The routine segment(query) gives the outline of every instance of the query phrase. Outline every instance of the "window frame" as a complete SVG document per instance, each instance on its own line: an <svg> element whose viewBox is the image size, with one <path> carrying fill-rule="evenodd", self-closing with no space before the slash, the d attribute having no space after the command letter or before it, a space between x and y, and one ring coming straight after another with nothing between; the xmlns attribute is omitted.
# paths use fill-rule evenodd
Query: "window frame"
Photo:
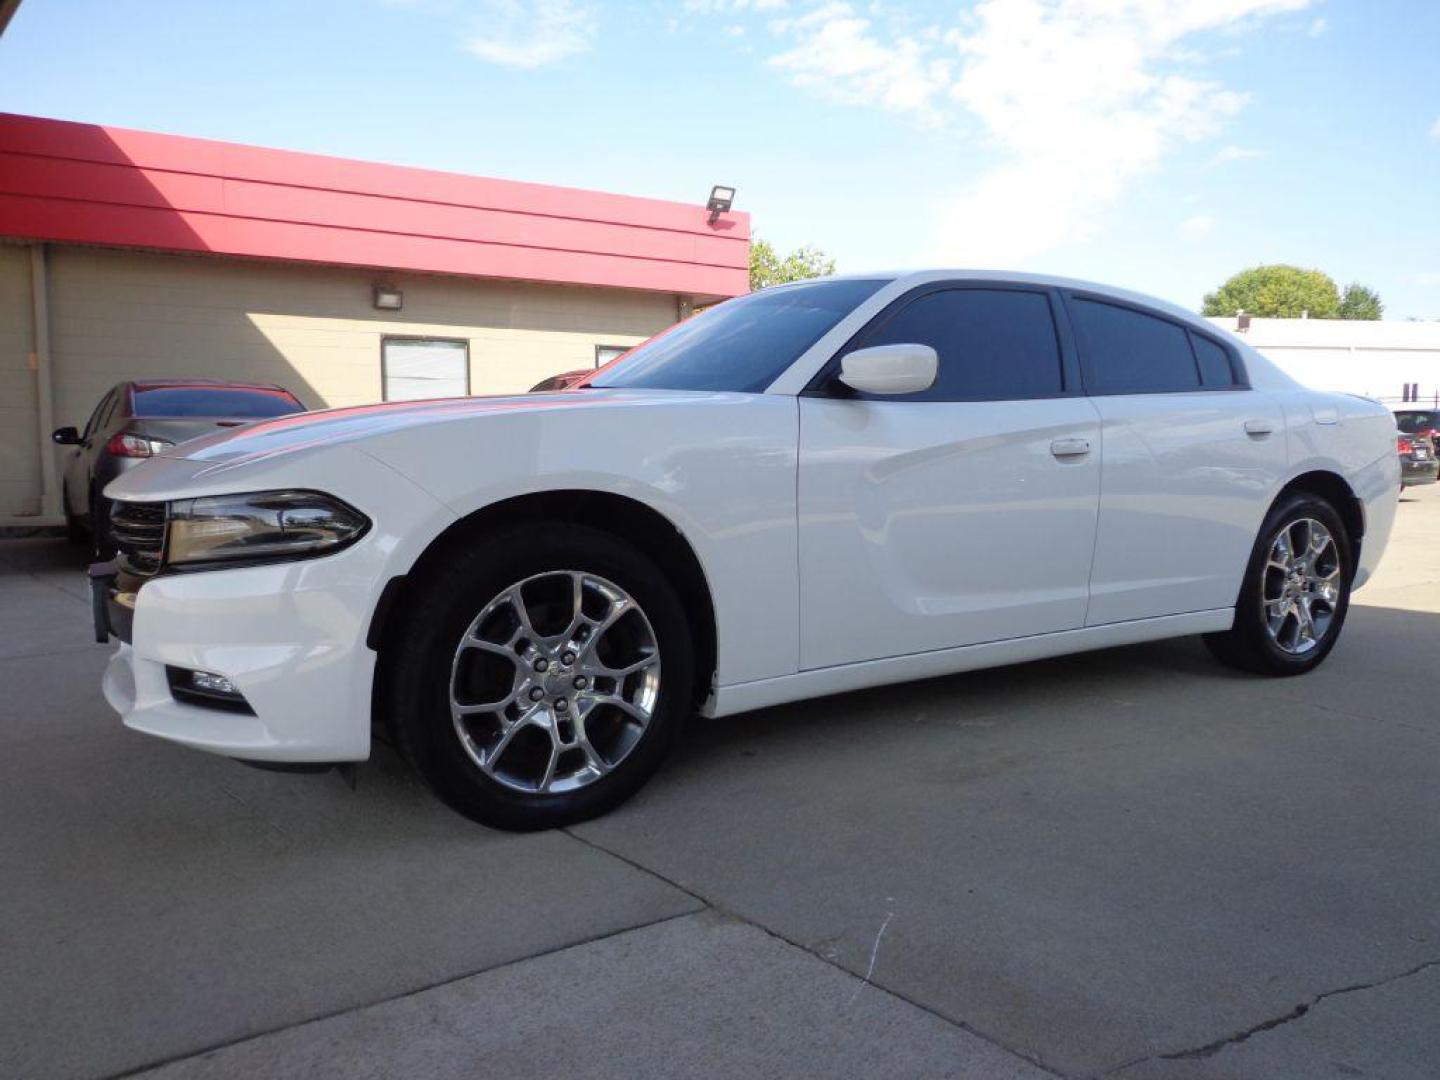
<svg viewBox="0 0 1440 1080"><path fill-rule="evenodd" d="M465 385L465 397L473 396L470 348L469 338L455 338L427 335L381 334L380 342L381 401L388 404L391 400L388 396L388 375L386 363L386 345L391 342L402 343L435 343L458 344L463 347ZM405 401L441 400L443 399L399 399Z"/></svg>
<svg viewBox="0 0 1440 1080"><path fill-rule="evenodd" d="M1022 282L976 279L932 281L915 286L888 303L837 349L800 392L801 397L821 397L851 400L905 402L911 404L946 404L979 402L1056 400L1084 395L1076 343L1057 290L1049 286ZM838 378L841 360L848 353L864 347L864 338L878 332L911 305L935 293L974 290L1030 293L1043 296L1048 304L1060 362L1061 389L1058 393L1021 397L975 396L920 400L911 395L879 395L863 394L844 385Z"/></svg>
<svg viewBox="0 0 1440 1080"><path fill-rule="evenodd" d="M1103 293L1077 289L1059 289L1058 294L1079 353L1079 367L1086 395L1094 397L1221 393L1251 390L1248 374L1238 350L1231 344L1211 333L1203 331L1183 320L1151 307ZM1099 381L1090 345L1076 319L1072 318L1070 303L1082 301L1104 304L1171 324L1184 332L1198 384L1191 388L1111 391L1098 389ZM1233 381L1227 386L1207 386L1204 382L1203 371L1194 342L1197 336L1216 346L1226 355Z"/></svg>
<svg viewBox="0 0 1440 1080"><path fill-rule="evenodd" d="M594 348L594 366L597 370L616 359L621 355L637 347L636 345L625 345L601 343L595 343ZM600 354L602 350L619 350L617 356L602 362Z"/></svg>

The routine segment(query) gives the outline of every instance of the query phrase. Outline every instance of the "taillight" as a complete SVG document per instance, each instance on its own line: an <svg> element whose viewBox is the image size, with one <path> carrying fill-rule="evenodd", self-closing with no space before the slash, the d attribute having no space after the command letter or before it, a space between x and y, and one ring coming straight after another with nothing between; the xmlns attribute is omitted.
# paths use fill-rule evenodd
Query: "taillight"
<svg viewBox="0 0 1440 1080"><path fill-rule="evenodd" d="M174 445L171 441L141 435L130 432L118 432L107 442L106 451L113 456L133 458L145 458L153 456Z"/></svg>
<svg viewBox="0 0 1440 1080"><path fill-rule="evenodd" d="M1398 441L1398 449L1400 454L1409 454L1413 452L1414 446L1412 441L1408 438L1401 437Z"/></svg>

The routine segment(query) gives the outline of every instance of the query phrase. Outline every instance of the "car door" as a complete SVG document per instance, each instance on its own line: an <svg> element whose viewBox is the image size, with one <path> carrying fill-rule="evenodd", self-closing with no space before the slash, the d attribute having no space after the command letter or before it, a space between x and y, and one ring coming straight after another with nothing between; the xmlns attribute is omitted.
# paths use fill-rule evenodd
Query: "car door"
<svg viewBox="0 0 1440 1080"><path fill-rule="evenodd" d="M1072 348L1054 313L1058 299L1046 289L969 283L922 286L888 307L831 360L799 399L798 514L802 668L809 669L1082 627L1099 495L1100 426L1097 411L1081 391ZM931 390L903 397L880 397L852 391L836 380L840 357L855 349L900 342L930 345L940 357L937 379Z"/></svg>
<svg viewBox="0 0 1440 1080"><path fill-rule="evenodd" d="M68 507L71 514L82 516L89 513L90 479L95 453L93 446L114 403L117 391L113 387L100 401L91 414L81 435L81 442L68 453L64 466L64 488L68 498Z"/></svg>
<svg viewBox="0 0 1440 1080"><path fill-rule="evenodd" d="M1262 518L1286 468L1285 422L1281 403L1247 385L1239 352L1221 339L1155 311L1084 293L1064 294L1079 349L1086 386L1102 421L1101 496L1087 626L1233 607Z"/></svg>

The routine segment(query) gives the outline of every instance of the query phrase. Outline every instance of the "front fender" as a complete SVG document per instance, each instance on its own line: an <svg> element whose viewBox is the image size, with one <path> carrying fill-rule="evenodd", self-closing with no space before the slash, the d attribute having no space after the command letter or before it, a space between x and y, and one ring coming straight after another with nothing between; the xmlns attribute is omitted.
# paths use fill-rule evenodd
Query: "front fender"
<svg viewBox="0 0 1440 1080"><path fill-rule="evenodd" d="M723 684L792 674L798 667L798 603L795 494L798 411L795 399L770 395L678 394L663 400L639 400L588 410L493 412L468 422L405 429L363 441L363 451L420 485L457 520L514 497L553 491L580 490L614 494L639 502L667 519L689 542L711 587L717 627L717 679ZM438 534L436 530L397 554L396 564L409 568Z"/></svg>

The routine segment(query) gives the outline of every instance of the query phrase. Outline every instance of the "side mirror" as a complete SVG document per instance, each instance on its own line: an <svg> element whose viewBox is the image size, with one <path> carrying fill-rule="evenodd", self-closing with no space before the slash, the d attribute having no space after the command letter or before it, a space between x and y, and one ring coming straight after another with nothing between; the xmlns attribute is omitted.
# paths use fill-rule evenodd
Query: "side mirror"
<svg viewBox="0 0 1440 1080"><path fill-rule="evenodd" d="M79 431L73 425L55 429L52 435L52 441L59 445L78 445L82 442Z"/></svg>
<svg viewBox="0 0 1440 1080"><path fill-rule="evenodd" d="M890 344L861 349L847 354L841 360L840 381L855 390L876 395L906 395L928 390L934 383L938 369L938 355L932 347L919 344Z"/></svg>

